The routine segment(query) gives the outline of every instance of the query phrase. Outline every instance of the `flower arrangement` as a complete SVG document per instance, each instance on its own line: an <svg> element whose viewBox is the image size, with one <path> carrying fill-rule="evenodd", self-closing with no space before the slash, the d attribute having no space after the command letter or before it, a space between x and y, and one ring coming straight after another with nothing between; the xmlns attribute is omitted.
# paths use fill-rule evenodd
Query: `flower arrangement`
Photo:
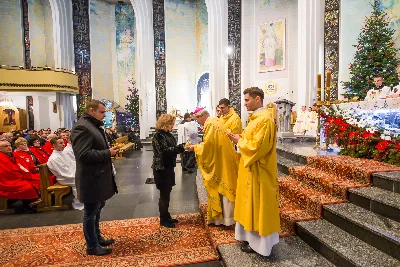
<svg viewBox="0 0 400 267"><path fill-rule="evenodd" d="M378 121L374 120L366 114L357 115L354 110L343 110L331 107L323 107L321 110L321 125L324 129L327 144L337 144L341 149L339 154L359 158L366 158L389 163L400 166L400 139L397 134L394 134L381 128Z"/></svg>

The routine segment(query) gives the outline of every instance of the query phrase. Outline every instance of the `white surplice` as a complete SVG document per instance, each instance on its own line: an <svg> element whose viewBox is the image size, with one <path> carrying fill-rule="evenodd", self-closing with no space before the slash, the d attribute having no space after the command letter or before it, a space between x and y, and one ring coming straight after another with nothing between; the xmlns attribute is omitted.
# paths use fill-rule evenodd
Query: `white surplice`
<svg viewBox="0 0 400 267"><path fill-rule="evenodd" d="M69 142L65 148L64 147L63 154L66 156L72 161L75 162L75 158L74 153L72 147L72 146Z"/></svg>
<svg viewBox="0 0 400 267"><path fill-rule="evenodd" d="M189 140L192 145L194 145L199 144L198 135L198 131L196 123L193 121L189 121L191 122L187 122L178 125L178 144L184 144Z"/></svg>
<svg viewBox="0 0 400 267"><path fill-rule="evenodd" d="M84 205L78 201L77 196L77 192L75 182L76 164L75 160L71 160L67 153L64 153L64 151L58 151L54 150L47 163L50 170L56 177L57 181L62 185L66 185L71 186L73 193L74 197L72 205L74 209L82 210Z"/></svg>

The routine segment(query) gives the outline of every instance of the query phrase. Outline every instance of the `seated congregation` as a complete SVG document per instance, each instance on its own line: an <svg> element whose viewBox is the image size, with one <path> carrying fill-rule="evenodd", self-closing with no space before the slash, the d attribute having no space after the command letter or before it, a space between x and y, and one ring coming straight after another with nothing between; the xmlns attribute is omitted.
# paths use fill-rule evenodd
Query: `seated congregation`
<svg viewBox="0 0 400 267"><path fill-rule="evenodd" d="M75 184L75 177L76 169L75 156L72 148L69 129L61 128L52 133L50 129L42 129L38 131L31 129L23 131L16 131L4 133L0 136L0 175L2 178L0 181L0 213L20 212L25 213L34 213L38 211L60 209L67 209L71 208L81 210L83 209L83 205L77 198L77 192ZM109 143L124 146L126 145L120 141L122 137L119 138L115 128L106 129L106 136ZM130 140L131 136L126 135L126 141Z"/></svg>

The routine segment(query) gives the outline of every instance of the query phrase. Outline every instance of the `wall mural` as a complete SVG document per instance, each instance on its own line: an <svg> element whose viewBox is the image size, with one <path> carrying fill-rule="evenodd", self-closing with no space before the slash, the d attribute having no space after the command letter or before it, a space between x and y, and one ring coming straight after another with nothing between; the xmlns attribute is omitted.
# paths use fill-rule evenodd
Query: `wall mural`
<svg viewBox="0 0 400 267"><path fill-rule="evenodd" d="M285 42L285 19L264 23L259 25L258 34L258 57L259 61L258 66L258 72L262 73L269 72L284 70L285 68L286 55Z"/></svg>
<svg viewBox="0 0 400 267"><path fill-rule="evenodd" d="M86 103L90 101L92 96L91 79L91 70L90 47L90 37L89 14L89 0L72 0L73 14L74 47L75 61L75 71L78 76L79 91L79 95L77 95L77 106L78 108L77 113L78 117L83 114Z"/></svg>
<svg viewBox="0 0 400 267"><path fill-rule="evenodd" d="M228 62L228 74L229 94L229 98L233 107L240 117L241 111L241 0L228 0L228 45L232 48L233 52L229 57Z"/></svg>
<svg viewBox="0 0 400 267"><path fill-rule="evenodd" d="M338 100L338 88L339 66L339 45L340 13L340 0L327 0L325 3L325 28L324 32L325 60L325 74L328 70L332 71L331 89L331 93L330 100Z"/></svg>
<svg viewBox="0 0 400 267"><path fill-rule="evenodd" d="M201 76L206 72L209 72L208 47L208 13L206 4L204 0L196 0L196 39L197 53L196 76L196 80L198 84Z"/></svg>
<svg viewBox="0 0 400 267"><path fill-rule="evenodd" d="M22 9L22 20L23 26L24 46L24 60L25 68L31 68L31 63L30 46L29 27L29 23L28 0L23 0L21 1Z"/></svg>
<svg viewBox="0 0 400 267"><path fill-rule="evenodd" d="M255 3L258 10L263 8L266 6L268 6L268 8L282 10L287 10L289 5L289 1L293 1L291 0L256 0L256 3Z"/></svg>
<svg viewBox="0 0 400 267"><path fill-rule="evenodd" d="M130 5L116 5L115 10L116 32L116 45L117 65L118 85L119 99L118 103L122 106L124 106L126 101L126 96L130 93L129 89L134 87L132 83L136 80L135 76L135 17L133 7Z"/></svg>
<svg viewBox="0 0 400 267"><path fill-rule="evenodd" d="M164 0L153 0L153 19L154 41L155 70L155 78L156 100L156 114L157 118L162 114L167 112L166 85L166 73L165 50L165 19L164 4Z"/></svg>

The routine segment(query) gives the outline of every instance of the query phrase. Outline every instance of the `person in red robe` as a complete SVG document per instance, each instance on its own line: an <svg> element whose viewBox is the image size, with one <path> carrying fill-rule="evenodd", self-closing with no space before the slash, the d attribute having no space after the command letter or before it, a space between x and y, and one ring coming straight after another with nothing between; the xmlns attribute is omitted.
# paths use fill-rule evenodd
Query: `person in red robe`
<svg viewBox="0 0 400 267"><path fill-rule="evenodd" d="M58 136L55 134L49 134L47 138L49 138L46 140L48 140L43 147L43 148L49 155L50 157L52 153L54 148L53 149L53 145L50 142L50 140Z"/></svg>
<svg viewBox="0 0 400 267"><path fill-rule="evenodd" d="M30 150L37 159L39 163L40 164L46 164L50 156L40 145L40 140L39 136L34 135L36 136L31 136L28 141L29 150Z"/></svg>
<svg viewBox="0 0 400 267"><path fill-rule="evenodd" d="M13 153L16 158L18 164L19 163L20 164L30 172L34 174L38 173L38 167L36 166L40 164L38 160L34 154L28 149L27 141L23 138L19 138L15 141L15 145L16 149Z"/></svg>
<svg viewBox="0 0 400 267"><path fill-rule="evenodd" d="M69 138L69 134L68 130L63 130L60 134L60 138L64 140L64 147L66 147L68 143Z"/></svg>
<svg viewBox="0 0 400 267"><path fill-rule="evenodd" d="M11 144L7 141L0 141L0 197L8 199L14 199L29 200L24 202L24 206L29 210L31 210L29 207L29 203L39 198L39 188L37 183L31 183L32 179L32 175L29 171L21 169L12 153L12 149Z"/></svg>

